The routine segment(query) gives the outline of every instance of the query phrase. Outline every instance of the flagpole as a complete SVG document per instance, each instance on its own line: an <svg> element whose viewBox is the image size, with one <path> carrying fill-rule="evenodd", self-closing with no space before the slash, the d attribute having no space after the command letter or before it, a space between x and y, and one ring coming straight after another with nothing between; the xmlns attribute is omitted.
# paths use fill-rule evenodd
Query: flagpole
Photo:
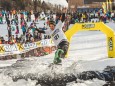
<svg viewBox="0 0 115 86"><path fill-rule="evenodd" d="M109 4L108 0L106 0L106 6L107 4L106 8L107 12L109 9Z"/></svg>
<svg viewBox="0 0 115 86"><path fill-rule="evenodd" d="M109 0L110 7L110 11L112 11L112 0Z"/></svg>

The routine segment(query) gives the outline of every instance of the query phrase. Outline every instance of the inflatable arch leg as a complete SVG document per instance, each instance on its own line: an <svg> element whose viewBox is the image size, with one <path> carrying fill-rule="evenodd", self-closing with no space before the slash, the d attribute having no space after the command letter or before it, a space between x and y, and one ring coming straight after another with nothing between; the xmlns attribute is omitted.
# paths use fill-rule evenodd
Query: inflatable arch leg
<svg viewBox="0 0 115 86"><path fill-rule="evenodd" d="M65 32L65 34L69 42L71 43L71 39L73 35L79 31L100 31L104 33L106 35L107 43L108 57L111 58L115 58L115 34L113 30L102 22L97 22L99 23L77 23L74 25L73 26L73 27L69 29L69 30ZM66 56L67 58L68 56L68 52ZM69 53L69 50L68 51Z"/></svg>

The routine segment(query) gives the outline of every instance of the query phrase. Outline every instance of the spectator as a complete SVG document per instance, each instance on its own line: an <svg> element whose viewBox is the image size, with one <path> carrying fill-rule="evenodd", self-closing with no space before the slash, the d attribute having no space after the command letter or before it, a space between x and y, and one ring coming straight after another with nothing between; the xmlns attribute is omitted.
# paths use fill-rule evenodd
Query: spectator
<svg viewBox="0 0 115 86"><path fill-rule="evenodd" d="M26 24L24 20L22 20L21 23L21 27L23 34L24 36L26 32Z"/></svg>
<svg viewBox="0 0 115 86"><path fill-rule="evenodd" d="M19 34L19 27L17 23L16 25L16 30L15 34Z"/></svg>
<svg viewBox="0 0 115 86"><path fill-rule="evenodd" d="M7 28L8 32L8 39L10 40L11 35L12 37L12 33L11 29L12 29L10 25L9 24Z"/></svg>
<svg viewBox="0 0 115 86"><path fill-rule="evenodd" d="M18 36L17 34L15 39L17 44L18 42L19 44L20 40Z"/></svg>

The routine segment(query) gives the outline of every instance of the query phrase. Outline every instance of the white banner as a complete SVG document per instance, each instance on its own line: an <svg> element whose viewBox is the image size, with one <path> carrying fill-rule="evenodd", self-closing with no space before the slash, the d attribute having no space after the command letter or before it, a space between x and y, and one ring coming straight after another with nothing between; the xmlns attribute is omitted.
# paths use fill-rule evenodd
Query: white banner
<svg viewBox="0 0 115 86"><path fill-rule="evenodd" d="M1 44L0 47L0 56L3 56L15 54L19 54L24 53L33 49L35 49L39 47L52 46L54 46L54 44L51 39L45 39L47 40L42 40L37 42L24 44L12 44L14 45L6 44Z"/></svg>

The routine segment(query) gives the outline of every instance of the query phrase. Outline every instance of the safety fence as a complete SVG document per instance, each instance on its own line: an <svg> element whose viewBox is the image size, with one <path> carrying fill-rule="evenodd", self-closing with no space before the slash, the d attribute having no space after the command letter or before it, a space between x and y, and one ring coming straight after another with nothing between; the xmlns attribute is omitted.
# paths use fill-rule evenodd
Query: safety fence
<svg viewBox="0 0 115 86"><path fill-rule="evenodd" d="M1 44L0 47L0 60L14 59L13 58L15 59L21 57L23 58L28 57L37 57L46 55L52 53L52 50L53 52L56 48L53 42L51 41L53 40L47 39L46 40L42 40L37 42L22 44L18 43L10 45L11 44Z"/></svg>

